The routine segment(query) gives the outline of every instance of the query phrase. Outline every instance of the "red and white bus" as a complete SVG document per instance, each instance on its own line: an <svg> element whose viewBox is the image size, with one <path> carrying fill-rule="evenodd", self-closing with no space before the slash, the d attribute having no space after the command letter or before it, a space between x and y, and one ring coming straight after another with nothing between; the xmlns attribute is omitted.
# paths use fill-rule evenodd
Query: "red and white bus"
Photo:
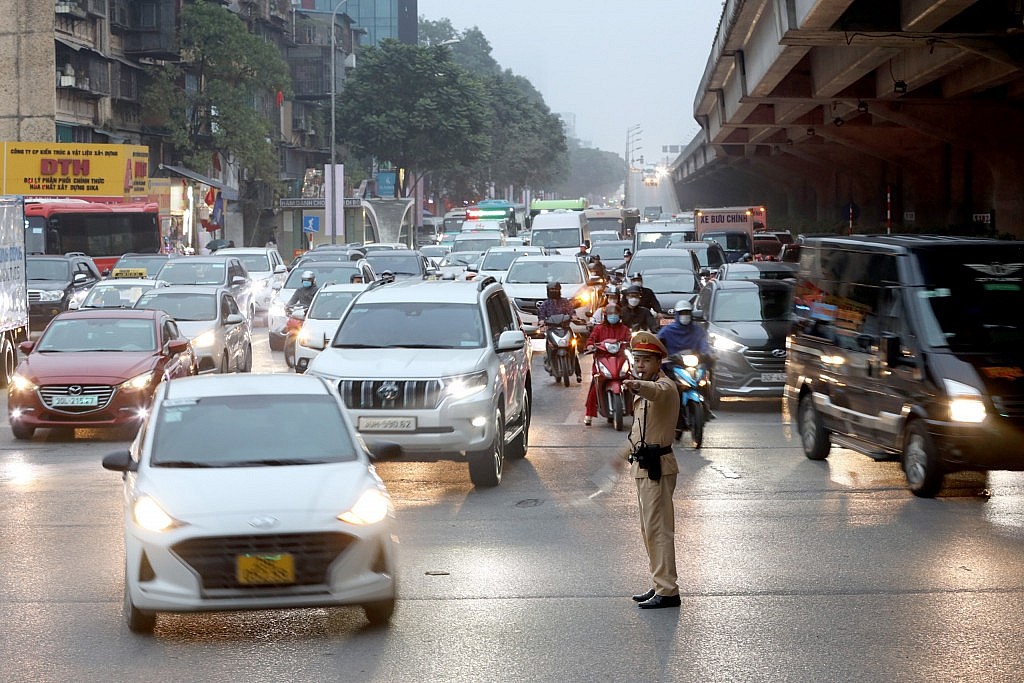
<svg viewBox="0 0 1024 683"><path fill-rule="evenodd" d="M62 254L70 252L82 252L92 257L101 271L110 270L118 257L127 252L148 253L160 253L161 239L158 203L138 203L106 204L77 199L30 199L25 200L26 236L26 254Z"/></svg>

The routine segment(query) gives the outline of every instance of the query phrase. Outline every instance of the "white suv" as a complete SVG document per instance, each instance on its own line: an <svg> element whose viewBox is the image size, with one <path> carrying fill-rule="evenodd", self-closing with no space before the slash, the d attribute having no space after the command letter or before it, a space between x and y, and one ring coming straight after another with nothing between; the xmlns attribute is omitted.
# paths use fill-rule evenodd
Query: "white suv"
<svg viewBox="0 0 1024 683"><path fill-rule="evenodd" d="M465 458L475 487L499 485L505 457L520 458L526 456L532 404L530 368L533 354L514 309L502 287L492 278L469 282L405 280L388 284L374 283L353 301L345 312L332 342L308 364L307 372L335 382L360 434L368 441L378 437L400 444L405 453Z"/></svg>

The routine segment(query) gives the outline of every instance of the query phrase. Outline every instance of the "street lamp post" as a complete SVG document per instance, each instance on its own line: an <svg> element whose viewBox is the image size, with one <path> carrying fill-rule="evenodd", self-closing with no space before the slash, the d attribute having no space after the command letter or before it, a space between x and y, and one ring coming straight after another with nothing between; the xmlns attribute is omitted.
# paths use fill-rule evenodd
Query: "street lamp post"
<svg viewBox="0 0 1024 683"><path fill-rule="evenodd" d="M625 202L628 207L629 204L630 183L632 179L632 155L635 143L639 142L642 131L640 124L636 124L627 128L626 145L627 175L625 185Z"/></svg>
<svg viewBox="0 0 1024 683"><path fill-rule="evenodd" d="M331 232L331 243L336 244L337 227L336 222L337 211L336 172L336 41L336 19L338 10L350 0L340 0L332 10L331 19L331 126L330 144L331 148L330 154L331 172L330 192L331 202L331 215L329 221Z"/></svg>

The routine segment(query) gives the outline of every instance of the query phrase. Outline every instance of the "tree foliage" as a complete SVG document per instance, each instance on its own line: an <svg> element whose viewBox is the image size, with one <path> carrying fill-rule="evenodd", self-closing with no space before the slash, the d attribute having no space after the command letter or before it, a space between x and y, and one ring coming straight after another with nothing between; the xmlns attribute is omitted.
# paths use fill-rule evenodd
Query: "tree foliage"
<svg viewBox="0 0 1024 683"><path fill-rule="evenodd" d="M287 94L291 91L288 66L275 46L250 33L243 21L219 3L198 1L183 7L180 16L179 40L181 61L154 66L149 71L153 81L141 96L146 117L166 133L177 155L188 165L199 170L208 169L213 151L232 158L245 170L249 179L276 182L279 164L274 135L276 92Z"/></svg>
<svg viewBox="0 0 1024 683"><path fill-rule="evenodd" d="M441 179L453 194L460 196L484 195L490 185L541 188L552 185L566 175L568 169L567 146L559 117L550 112L541 95L528 80L502 68L492 56L490 44L479 28L473 27L460 33L452 25L448 18L432 21L421 18L419 28L421 42L435 45L455 41L451 46L454 61L478 78L484 89L487 109L489 145L469 163L445 169Z"/></svg>
<svg viewBox="0 0 1024 683"><path fill-rule="evenodd" d="M469 164L488 150L489 140L485 130L489 118L482 84L453 61L451 50L446 46L417 46L386 39L379 46L363 49L359 66L348 80L337 110L337 121L342 137L356 155L374 156L393 163L413 176L405 181L408 187L423 173Z"/></svg>
<svg viewBox="0 0 1024 683"><path fill-rule="evenodd" d="M569 149L570 170L566 181L556 187L556 191L567 197L592 196L606 196L614 194L622 183L628 172L625 162L620 155L598 149L581 147L574 140Z"/></svg>

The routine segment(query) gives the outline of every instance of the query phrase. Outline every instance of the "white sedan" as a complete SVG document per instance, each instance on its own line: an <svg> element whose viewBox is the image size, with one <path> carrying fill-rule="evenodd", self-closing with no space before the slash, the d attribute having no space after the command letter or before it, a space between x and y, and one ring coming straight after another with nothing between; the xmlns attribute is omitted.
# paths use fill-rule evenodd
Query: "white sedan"
<svg viewBox="0 0 1024 683"><path fill-rule="evenodd" d="M310 361L320 352L320 348L311 348L305 344L310 341L318 341L321 349L332 340L337 329L342 315L356 296L368 286L365 284L340 284L324 286L315 295L305 316L293 347L287 340L285 346L285 359L287 366L294 367L297 373L304 372Z"/></svg>
<svg viewBox="0 0 1024 683"><path fill-rule="evenodd" d="M107 455L103 467L124 473L124 616L132 632L153 632L157 613L301 608L346 605L361 606L372 625L389 622L395 606L396 587L392 505L388 492L371 465L369 451L354 430L335 390L318 377L292 374L209 375L160 384L151 411L130 448ZM380 446L380 456L395 456L400 450L394 443Z"/></svg>

